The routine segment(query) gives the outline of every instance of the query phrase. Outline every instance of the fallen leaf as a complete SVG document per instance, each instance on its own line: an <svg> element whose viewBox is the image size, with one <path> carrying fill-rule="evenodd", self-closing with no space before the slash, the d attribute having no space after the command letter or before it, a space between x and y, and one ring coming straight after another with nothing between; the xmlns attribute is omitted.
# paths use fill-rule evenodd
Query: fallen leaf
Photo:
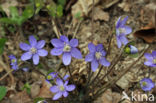
<svg viewBox="0 0 156 103"><path fill-rule="evenodd" d="M104 12L100 7L96 7L95 9L94 7L94 18L93 16L94 20L100 20L109 21L109 13L108 12Z"/></svg>
<svg viewBox="0 0 156 103"><path fill-rule="evenodd" d="M38 95L38 97L47 98L52 98L54 94L50 91L50 88L52 85L44 80L43 83L43 84Z"/></svg>
<svg viewBox="0 0 156 103"><path fill-rule="evenodd" d="M34 98L39 94L40 90L40 85L38 83L34 82L31 86L31 94L32 98Z"/></svg>
<svg viewBox="0 0 156 103"><path fill-rule="evenodd" d="M122 96L118 93L112 92L109 88L105 93L101 94L103 95L97 99L94 103L118 103L121 99Z"/></svg>
<svg viewBox="0 0 156 103"><path fill-rule="evenodd" d="M72 7L72 14L73 18L78 12L81 12L81 16L88 16L88 13L91 11L93 3L93 0L78 0L78 2L74 5ZM98 2L99 4L99 0L94 0L94 4L95 6Z"/></svg>
<svg viewBox="0 0 156 103"><path fill-rule="evenodd" d="M15 95L11 98L10 97L10 102L8 103L31 103L31 100L29 96L26 91L21 91L23 92L20 92Z"/></svg>

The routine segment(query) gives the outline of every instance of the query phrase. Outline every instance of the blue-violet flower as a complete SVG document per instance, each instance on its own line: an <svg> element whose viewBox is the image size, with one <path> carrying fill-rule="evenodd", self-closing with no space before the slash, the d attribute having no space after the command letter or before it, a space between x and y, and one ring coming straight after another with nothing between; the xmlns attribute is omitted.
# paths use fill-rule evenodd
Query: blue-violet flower
<svg viewBox="0 0 156 103"><path fill-rule="evenodd" d="M45 49L41 49L44 47L45 43L45 41L44 40L40 40L38 43L34 36L29 36L29 41L30 45L29 45L25 43L20 43L20 48L25 51L27 52L25 53L21 56L21 60L25 61L31 59L32 57L33 60L33 62L36 66L39 62L39 56L43 56L43 57L48 55L48 53Z"/></svg>
<svg viewBox="0 0 156 103"><path fill-rule="evenodd" d="M117 19L116 28L116 36L117 44L118 48L120 48L122 44L122 42L125 46L128 42L128 39L125 37L126 35L131 33L132 31L132 30L129 26L125 25L128 18L128 16L126 16L122 21L120 16L118 20Z"/></svg>
<svg viewBox="0 0 156 103"><path fill-rule="evenodd" d="M91 62L91 68L93 72L95 72L99 65L99 63L102 65L107 67L110 66L110 62L108 62L104 56L106 55L106 53L104 49L102 44L98 44L96 47L94 44L90 43L89 42L88 46L90 53L85 57L85 61L90 62Z"/></svg>
<svg viewBox="0 0 156 103"><path fill-rule="evenodd" d="M140 83L142 90L146 91L150 91L153 87L154 88L155 85L150 78L143 78L140 82Z"/></svg>
<svg viewBox="0 0 156 103"><path fill-rule="evenodd" d="M68 81L65 81L65 83L60 79L56 79L56 83L57 85L52 86L50 89L51 92L56 93L53 98L53 100L56 100L62 97L62 94L65 98L66 97L68 96L68 92L71 91L73 91L75 89L75 85L71 84L72 85L68 85Z"/></svg>
<svg viewBox="0 0 156 103"><path fill-rule="evenodd" d="M152 53L151 54L147 53L144 54L144 55L147 60L147 61L144 62L145 65L152 67L156 67L156 51L152 51Z"/></svg>
<svg viewBox="0 0 156 103"><path fill-rule="evenodd" d="M70 42L66 36L60 36L60 39L52 39L51 41L52 45L56 48L53 48L51 51L51 55L55 55L57 56L63 54L63 57L62 57L64 65L69 65L71 61L71 57L78 58L76 59L81 59L82 57L82 55L80 51L76 48L78 45L78 40L76 39L71 39Z"/></svg>
<svg viewBox="0 0 156 103"><path fill-rule="evenodd" d="M11 61L10 65L13 66L11 68L15 70L19 69L18 68L17 58L13 55L9 55L9 57Z"/></svg>

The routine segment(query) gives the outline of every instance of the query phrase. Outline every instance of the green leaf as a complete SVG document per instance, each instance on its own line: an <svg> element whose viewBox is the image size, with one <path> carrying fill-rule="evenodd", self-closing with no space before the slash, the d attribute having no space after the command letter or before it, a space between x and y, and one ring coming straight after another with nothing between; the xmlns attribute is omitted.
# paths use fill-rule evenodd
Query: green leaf
<svg viewBox="0 0 156 103"><path fill-rule="evenodd" d="M22 14L23 17L27 18L27 19L32 17L34 13L34 9L33 5L28 5L25 9Z"/></svg>
<svg viewBox="0 0 156 103"><path fill-rule="evenodd" d="M56 11L57 9L55 4L53 3L50 4L46 6L46 7L48 11L49 15L53 16L51 17L56 17Z"/></svg>
<svg viewBox="0 0 156 103"><path fill-rule="evenodd" d="M13 6L12 5L9 9L10 11L10 15L11 13L12 18L15 18L19 16L19 14L17 8Z"/></svg>
<svg viewBox="0 0 156 103"><path fill-rule="evenodd" d="M0 56L2 54L4 49L5 43L7 40L6 38L1 38L0 41Z"/></svg>
<svg viewBox="0 0 156 103"><path fill-rule="evenodd" d="M0 18L0 22L2 23L11 24L16 24L16 22L10 18Z"/></svg>
<svg viewBox="0 0 156 103"><path fill-rule="evenodd" d="M35 0L35 5L37 9L36 8L35 14L36 14L44 7L44 3L43 0Z"/></svg>
<svg viewBox="0 0 156 103"><path fill-rule="evenodd" d="M34 99L34 103L38 103L39 101L43 101L45 99L41 97L38 97Z"/></svg>
<svg viewBox="0 0 156 103"><path fill-rule="evenodd" d="M2 86L0 86L0 101L4 98L7 92L7 91L6 87Z"/></svg>
<svg viewBox="0 0 156 103"><path fill-rule="evenodd" d="M64 6L66 2L66 0L58 0L58 5L60 5Z"/></svg>
<svg viewBox="0 0 156 103"><path fill-rule="evenodd" d="M62 17L63 15L63 9L62 5L58 5L57 8L57 17Z"/></svg>

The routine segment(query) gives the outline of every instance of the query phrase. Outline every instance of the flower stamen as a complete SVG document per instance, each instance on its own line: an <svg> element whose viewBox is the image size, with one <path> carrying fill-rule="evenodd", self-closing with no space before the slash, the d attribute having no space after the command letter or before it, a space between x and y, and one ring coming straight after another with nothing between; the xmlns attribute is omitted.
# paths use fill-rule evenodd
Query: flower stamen
<svg viewBox="0 0 156 103"><path fill-rule="evenodd" d="M60 86L60 91L64 91L65 90L64 86Z"/></svg>
<svg viewBox="0 0 156 103"><path fill-rule="evenodd" d="M95 55L97 59L100 59L102 55L100 52L96 52Z"/></svg>
<svg viewBox="0 0 156 103"><path fill-rule="evenodd" d="M35 54L37 52L36 48L32 47L30 50L32 54Z"/></svg>
<svg viewBox="0 0 156 103"><path fill-rule="evenodd" d="M71 48L68 44L65 44L65 45L63 49L64 52L70 52Z"/></svg>

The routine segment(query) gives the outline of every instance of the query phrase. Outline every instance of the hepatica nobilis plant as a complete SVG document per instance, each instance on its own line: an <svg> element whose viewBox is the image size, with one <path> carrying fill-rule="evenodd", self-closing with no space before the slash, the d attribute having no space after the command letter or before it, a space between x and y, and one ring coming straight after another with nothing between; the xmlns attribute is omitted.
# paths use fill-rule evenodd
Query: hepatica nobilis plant
<svg viewBox="0 0 156 103"><path fill-rule="evenodd" d="M136 46L136 45L131 43L126 36L132 32L131 26L125 25L128 19L127 15L124 19L121 15L118 19L116 23L116 30L115 36L116 34L117 47L115 46L112 48L118 48L120 52L115 54L114 58L108 58L111 54L109 50L111 50L110 47L105 48L105 44L100 43L98 44L93 44L92 42L88 44L88 53L81 53L81 49L79 49L79 44L78 39L75 38L69 39L68 36L62 35L58 38L52 38L51 43L53 47L50 52L51 56L55 56L58 59L63 59L58 69L51 67L54 72L46 73L45 80L52 85L49 90L54 94L51 100L57 101L57 100L68 103L92 103L96 99L108 89L110 88L124 75L143 57L145 57L145 63L144 61L145 66L152 68L156 67L156 53L155 49L150 55L150 53L146 53L150 46L141 51L140 53ZM33 36L29 36L29 43L23 43L23 42L19 44L20 49L24 52L21 56L21 61L19 62L28 63L34 65L42 64L42 61L40 61L40 57L47 59L48 51L44 49L45 44L45 40L41 40L37 41L37 39ZM152 91L155 85L150 77L146 77L139 81L140 85L140 90L147 91ZM138 55L132 64L128 65L124 68L119 71L118 72L116 68L118 64L123 65L119 62L124 58L134 54L138 54ZM75 70L75 67L71 64L76 62L72 62L72 57L75 58L75 61L80 59L81 61L85 62L87 66L83 72L77 72L80 70ZM11 68L14 70L18 70L18 63L17 58L13 55L9 56L11 64ZM111 76L114 74L115 77L110 78L109 82L106 78ZM81 78L85 73L84 77L85 81L83 84ZM43 67L47 67L47 64L43 63ZM61 71L60 72L60 68L63 68L65 72ZM127 55L121 55L125 53ZM124 45L122 48L122 44ZM110 43L111 45L111 40ZM32 63L29 62L34 62Z"/></svg>

